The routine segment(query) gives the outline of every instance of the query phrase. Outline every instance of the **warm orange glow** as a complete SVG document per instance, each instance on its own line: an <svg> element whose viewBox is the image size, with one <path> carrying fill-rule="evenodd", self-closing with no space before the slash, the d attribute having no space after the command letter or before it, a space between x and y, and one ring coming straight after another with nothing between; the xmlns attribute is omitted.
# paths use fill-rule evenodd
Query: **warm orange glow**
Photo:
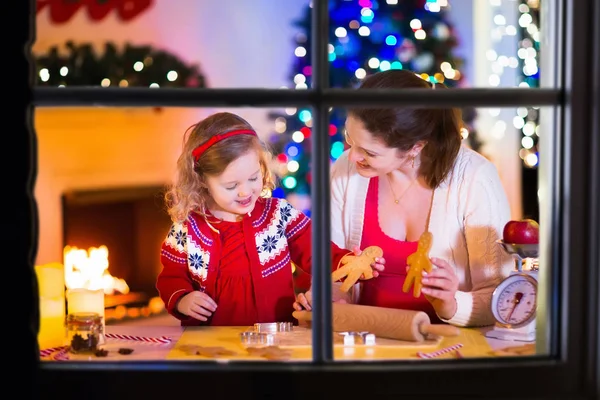
<svg viewBox="0 0 600 400"><path fill-rule="evenodd" d="M62 346L65 339L65 332L64 321L66 313L65 308L65 289L63 267L60 263L52 263L43 265L36 265L35 270L38 282L39 292L40 322L40 329L38 335L38 342L40 349L44 349Z"/></svg>
<svg viewBox="0 0 600 400"><path fill-rule="evenodd" d="M112 276L108 271L108 248L103 245L99 247L91 247L87 251L73 246L66 246L64 249L64 260L65 284L68 289L80 289L97 290L102 289L105 294L114 294L116 291L122 294L126 294L130 291L127 284L124 280Z"/></svg>

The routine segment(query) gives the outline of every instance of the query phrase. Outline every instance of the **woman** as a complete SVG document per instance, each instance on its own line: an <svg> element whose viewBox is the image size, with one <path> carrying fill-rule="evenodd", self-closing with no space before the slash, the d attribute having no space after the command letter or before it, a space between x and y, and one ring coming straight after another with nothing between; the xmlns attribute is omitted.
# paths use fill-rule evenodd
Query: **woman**
<svg viewBox="0 0 600 400"><path fill-rule="evenodd" d="M377 279L360 282L352 301L366 305L427 311L434 322L441 320L457 326L486 326L494 322L490 306L491 295L496 285L514 267L511 259L495 241L501 238L504 225L510 218L509 205L495 166L481 155L461 145L461 115L458 109L412 109L396 107L381 109L349 109L346 123L346 140L350 147L331 167L331 211L332 239L338 246L351 249L355 247L381 246L386 260L386 268ZM430 255L435 270L423 277L422 294L417 299L401 290L407 273L406 258L417 249L418 238L426 231L431 231L433 238ZM406 89L410 88L439 89L446 88L443 84L432 85L412 72L404 70L390 70L369 76L358 89Z"/></svg>

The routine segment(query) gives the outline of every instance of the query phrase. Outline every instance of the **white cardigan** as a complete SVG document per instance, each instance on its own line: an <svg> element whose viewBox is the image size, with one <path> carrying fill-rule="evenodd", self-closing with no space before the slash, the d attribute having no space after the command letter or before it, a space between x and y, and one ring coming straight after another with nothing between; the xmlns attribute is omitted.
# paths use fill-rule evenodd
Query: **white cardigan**
<svg viewBox="0 0 600 400"><path fill-rule="evenodd" d="M496 168L490 161L471 149L461 147L452 171L434 192L429 225L429 231L434 235L430 256L444 259L454 268L459 280L459 290L456 294L457 310L454 316L446 322L459 326L486 326L494 323L491 307L491 295L496 285L515 267L512 259L495 241L501 238L504 226L510 220L510 207ZM355 164L349 161L347 150L331 167L331 239L340 247L350 249L360 245L365 212L365 203L369 181L357 173Z"/></svg>

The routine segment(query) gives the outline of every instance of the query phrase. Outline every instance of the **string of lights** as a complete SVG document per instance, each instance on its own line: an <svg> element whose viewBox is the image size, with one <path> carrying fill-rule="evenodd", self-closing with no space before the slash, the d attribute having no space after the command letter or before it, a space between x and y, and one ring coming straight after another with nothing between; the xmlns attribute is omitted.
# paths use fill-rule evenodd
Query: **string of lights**
<svg viewBox="0 0 600 400"><path fill-rule="evenodd" d="M505 68L512 68L518 71L516 84L520 87L529 88L539 87L539 47L540 33L538 25L539 15L539 0L524 0L520 2L509 0L510 6L518 7L518 27L507 23L507 18L503 13L502 0L490 0L493 16L493 28L491 32L492 43L499 43L507 36L518 37L518 48L516 54L499 54L496 48L489 49L486 55L491 64L491 72L488 79L489 85L495 87L499 86ZM521 147L519 151L519 156L526 168L536 168L539 161L537 146L538 132L538 107L518 107L512 121L512 125L521 132ZM499 139L503 138L508 124L503 119L498 119L492 128L491 134L494 138ZM501 109L495 108L488 111L494 118L500 115Z"/></svg>
<svg viewBox="0 0 600 400"><path fill-rule="evenodd" d="M519 86L535 88L539 87L539 59L540 41L539 18L539 0L529 0L523 1L518 5L519 15L518 21L520 29L521 37L518 43L519 47L518 51L519 65L521 72ZM530 108L519 108L513 122L514 126L522 131L521 148L518 154L523 161L525 167L530 168L537 168L539 161L538 145L537 145L539 134L539 107L532 107Z"/></svg>

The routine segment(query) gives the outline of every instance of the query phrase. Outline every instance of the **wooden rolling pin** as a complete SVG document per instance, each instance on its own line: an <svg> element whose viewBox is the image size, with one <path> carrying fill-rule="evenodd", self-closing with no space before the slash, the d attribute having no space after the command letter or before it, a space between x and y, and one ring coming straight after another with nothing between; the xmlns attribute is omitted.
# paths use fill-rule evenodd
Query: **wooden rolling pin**
<svg viewBox="0 0 600 400"><path fill-rule="evenodd" d="M427 335L432 335L448 337L459 335L460 331L457 327L445 324L432 324L426 312L398 309L339 303L332 303L332 310L333 317L332 326L333 332L362 331L368 331L378 337L406 341L412 341L421 342L425 340ZM308 322L312 320L312 311L294 311L293 316L300 321Z"/></svg>

